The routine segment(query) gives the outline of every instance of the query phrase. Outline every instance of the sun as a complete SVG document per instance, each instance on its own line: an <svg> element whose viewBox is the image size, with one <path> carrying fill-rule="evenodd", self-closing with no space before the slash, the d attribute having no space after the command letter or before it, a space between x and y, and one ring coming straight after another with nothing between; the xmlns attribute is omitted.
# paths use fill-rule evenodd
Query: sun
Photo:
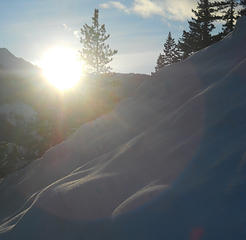
<svg viewBox="0 0 246 240"><path fill-rule="evenodd" d="M43 74L48 81L58 89L63 91L72 88L76 83L80 81L82 74L82 64L79 60L76 51L71 48L58 46L49 49L45 52L42 58L40 66L42 67Z"/></svg>

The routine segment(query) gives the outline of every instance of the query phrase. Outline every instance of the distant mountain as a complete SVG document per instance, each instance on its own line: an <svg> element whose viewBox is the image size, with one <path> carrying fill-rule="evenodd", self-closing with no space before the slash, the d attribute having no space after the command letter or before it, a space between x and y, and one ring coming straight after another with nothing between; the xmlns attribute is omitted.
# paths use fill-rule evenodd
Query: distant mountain
<svg viewBox="0 0 246 240"><path fill-rule="evenodd" d="M37 132L38 128L36 123L38 120L37 115L40 114L40 109L36 109L37 103L41 99L37 99L39 93L43 95L44 93L44 86L47 85L41 75L40 69L21 58L18 58L5 48L0 48L0 178L9 173L25 166L34 158L40 157L40 149L38 150L38 145L43 149L40 136ZM43 90L43 91L39 91L41 85Z"/></svg>
<svg viewBox="0 0 246 240"><path fill-rule="evenodd" d="M98 79L89 76L86 82L85 78L82 84L78 84L75 89L62 94L47 82L43 77L39 69L21 58L17 58L5 48L1 48L0 51L0 179L13 172L25 166L31 161L39 157L52 146L63 141L70 134L82 124L98 117L112 110L115 105L122 99L133 94L136 89L147 75L121 74L116 74Z"/></svg>
<svg viewBox="0 0 246 240"><path fill-rule="evenodd" d="M28 62L21 58L18 58L5 48L0 48L0 104L4 103L8 103L21 101L25 101L27 97L26 96L32 92L41 84L42 85L47 84L42 77L40 69Z"/></svg>
<svg viewBox="0 0 246 240"><path fill-rule="evenodd" d="M4 48L0 48L0 70L17 71L19 70L24 71L31 71L38 70L38 68L21 58L18 58L11 53L8 49Z"/></svg>

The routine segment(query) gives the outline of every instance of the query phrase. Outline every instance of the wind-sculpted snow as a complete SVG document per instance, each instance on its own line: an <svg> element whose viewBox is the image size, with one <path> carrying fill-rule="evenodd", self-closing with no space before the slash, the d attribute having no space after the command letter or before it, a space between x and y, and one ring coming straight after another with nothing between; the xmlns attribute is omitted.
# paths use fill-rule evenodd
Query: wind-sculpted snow
<svg viewBox="0 0 246 240"><path fill-rule="evenodd" d="M245 47L246 33L246 18L242 18L237 25L236 30L222 41L195 54L185 62L167 67L141 85L135 95L121 102L113 112L83 126L69 139L48 151L44 156L21 171L6 178L0 185L0 194L1 240L30 239L108 239L126 240L147 239L181 239L201 240L222 239L246 239L246 207L245 200L246 178L246 55Z"/></svg>

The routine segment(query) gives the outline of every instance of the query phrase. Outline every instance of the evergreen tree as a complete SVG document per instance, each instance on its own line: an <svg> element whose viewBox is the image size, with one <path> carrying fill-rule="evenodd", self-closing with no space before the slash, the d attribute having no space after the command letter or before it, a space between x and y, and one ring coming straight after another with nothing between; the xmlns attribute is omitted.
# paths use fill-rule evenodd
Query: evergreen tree
<svg viewBox="0 0 246 240"><path fill-rule="evenodd" d="M223 0L225 1L216 2L215 1L214 6L217 7L216 12L220 11L222 12L222 16L218 16L217 18L219 18L225 21L225 22L223 25L223 30L222 35L226 35L230 32L234 30L235 24L237 18L237 14L236 7L238 6L238 2L235 0Z"/></svg>
<svg viewBox="0 0 246 240"><path fill-rule="evenodd" d="M92 25L90 26L86 24L81 28L81 35L80 41L82 44L82 49L80 52L82 58L90 68L91 71L97 74L109 72L111 68L107 65L114 59L112 58L117 52L117 50L111 50L108 44L104 42L111 36L106 33L105 24L100 25L98 21L99 15L99 10L95 8L94 15L92 18Z"/></svg>
<svg viewBox="0 0 246 240"><path fill-rule="evenodd" d="M183 60L190 56L194 51L194 40L193 35L186 31L183 31L183 34L181 38L179 39L178 46L181 50L181 56L182 60Z"/></svg>
<svg viewBox="0 0 246 240"><path fill-rule="evenodd" d="M157 72L162 68L165 66L164 63L164 55L162 54L160 54L157 60L157 64L155 68L155 72Z"/></svg>
<svg viewBox="0 0 246 240"><path fill-rule="evenodd" d="M242 8L240 12L239 11L240 16L246 16L246 0L241 0L240 3L240 4Z"/></svg>
<svg viewBox="0 0 246 240"><path fill-rule="evenodd" d="M214 9L214 5L208 0L201 0L197 2L197 8L196 10L192 9L193 14L194 12L195 17L192 17L191 21L188 21L189 27L189 31L184 31L182 37L179 41L178 47L179 46L183 53L183 58L185 58L193 53L210 45L217 40L211 33L212 31L215 27L213 23L216 19L216 18L213 14L215 10Z"/></svg>
<svg viewBox="0 0 246 240"><path fill-rule="evenodd" d="M160 70L163 67L177 62L181 60L179 50L175 41L172 37L171 32L169 32L168 37L165 43L164 44L163 54L160 54L157 60L157 64L156 69L155 67L156 72Z"/></svg>

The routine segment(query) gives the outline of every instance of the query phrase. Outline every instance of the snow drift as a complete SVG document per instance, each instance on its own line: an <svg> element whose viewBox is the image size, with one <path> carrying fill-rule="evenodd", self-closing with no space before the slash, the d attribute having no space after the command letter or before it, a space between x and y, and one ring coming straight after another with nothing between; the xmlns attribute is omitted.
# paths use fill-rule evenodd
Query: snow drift
<svg viewBox="0 0 246 240"><path fill-rule="evenodd" d="M141 85L135 95L121 102L113 112L81 127L71 138L48 151L44 156L21 171L4 179L0 185L0 236L2 240L24 239L173 239L246 239L246 206L245 202L246 172L246 55L245 47L246 33L246 18L241 18L238 23L235 31L220 42L197 53L184 62L167 67Z"/></svg>

